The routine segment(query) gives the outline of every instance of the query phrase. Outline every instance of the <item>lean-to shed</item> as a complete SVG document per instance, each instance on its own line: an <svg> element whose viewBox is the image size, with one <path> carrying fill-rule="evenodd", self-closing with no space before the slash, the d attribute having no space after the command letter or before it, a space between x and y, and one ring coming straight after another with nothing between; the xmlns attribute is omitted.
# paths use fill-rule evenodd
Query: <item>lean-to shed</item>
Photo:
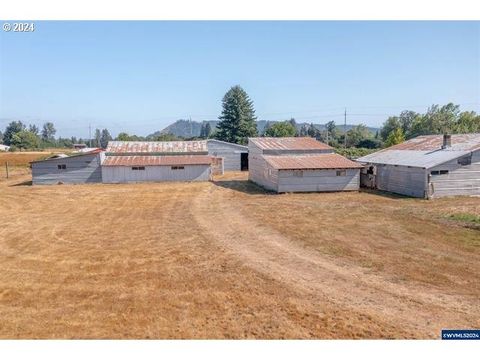
<svg viewBox="0 0 480 360"><path fill-rule="evenodd" d="M58 155L52 157L44 160L35 161L31 162L32 174L32 185L51 184L71 184L94 183L102 182L101 162L104 156L101 149L96 149L87 153L78 153L72 156Z"/></svg>
<svg viewBox="0 0 480 360"><path fill-rule="evenodd" d="M249 179L267 189L279 192L313 192L358 190L359 186L361 165L333 152L333 148L312 138L291 137L293 138L249 138Z"/></svg>
<svg viewBox="0 0 480 360"><path fill-rule="evenodd" d="M362 185L377 189L420 198L435 198L444 196L463 195L480 195L480 134L476 134L430 135L420 136L409 140L405 142L360 158L355 160L367 166L362 171L361 179Z"/></svg>
<svg viewBox="0 0 480 360"><path fill-rule="evenodd" d="M105 159L102 164L102 177L104 183L154 182L161 181L207 181L211 179L213 158L208 153L206 141L181 141L159 142L145 142L111 141L107 146Z"/></svg>

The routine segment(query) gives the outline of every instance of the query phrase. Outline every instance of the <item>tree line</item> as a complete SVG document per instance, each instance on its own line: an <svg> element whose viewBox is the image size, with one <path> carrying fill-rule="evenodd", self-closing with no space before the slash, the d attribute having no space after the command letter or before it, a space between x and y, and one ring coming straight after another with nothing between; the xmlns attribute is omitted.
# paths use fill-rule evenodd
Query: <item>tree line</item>
<svg viewBox="0 0 480 360"><path fill-rule="evenodd" d="M313 137L338 149L338 151L353 156L373 151L380 148L391 146L420 135L450 133L465 133L480 132L480 116L473 111L460 111L460 106L452 103L443 106L433 105L423 114L408 110L403 111L397 116L391 116L383 124L379 131L372 133L364 123L353 127L345 132L341 127L337 127L334 121L329 121L320 129L312 123L299 125L294 118L277 122L267 122L262 134L258 133L255 111L252 101L244 89L237 85L229 89L222 99L222 111L217 125L214 129L208 121L203 121L199 137L189 138L189 140L213 138L233 143L246 144L249 137L261 136L278 137L303 136ZM12 121L0 135L0 142L10 146L14 149L38 149L52 147L71 147L76 143L84 143L90 146L105 148L112 137L107 129L96 129L92 139L72 138L55 138L56 130L53 123L46 121L41 130L35 125L27 126L20 121ZM122 141L170 141L183 139L170 134L161 134L144 137L121 132L115 139Z"/></svg>

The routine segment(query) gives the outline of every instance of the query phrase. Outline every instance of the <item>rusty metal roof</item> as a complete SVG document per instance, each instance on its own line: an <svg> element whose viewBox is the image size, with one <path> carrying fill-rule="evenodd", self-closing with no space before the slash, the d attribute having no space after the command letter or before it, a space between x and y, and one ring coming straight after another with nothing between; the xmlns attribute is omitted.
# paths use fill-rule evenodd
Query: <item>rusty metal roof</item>
<svg viewBox="0 0 480 360"><path fill-rule="evenodd" d="M358 168L362 168L363 166L348 159L340 155L332 153L330 154L304 155L265 155L263 156L267 163L276 169L281 170L291 170L322 169L335 169Z"/></svg>
<svg viewBox="0 0 480 360"><path fill-rule="evenodd" d="M395 145L387 149L390 150L407 150L430 151L438 150L442 148L443 142L443 135L424 135L411 139L400 144ZM451 134L451 147L447 148L448 151L469 151L480 149L480 133L473 133L469 134Z"/></svg>
<svg viewBox="0 0 480 360"><path fill-rule="evenodd" d="M104 149L98 148L92 148L94 149L87 152L75 152L70 155L60 154L56 154L52 156L45 159L32 161L29 163L37 163L52 160L57 160L60 158L64 158L66 159L73 158L90 155L102 153Z"/></svg>
<svg viewBox="0 0 480 360"><path fill-rule="evenodd" d="M101 166L159 166L182 165L210 165L213 159L211 156L201 155L181 155L177 156L107 156Z"/></svg>
<svg viewBox="0 0 480 360"><path fill-rule="evenodd" d="M105 152L116 154L156 154L175 153L179 154L186 153L208 153L207 145L207 141L177 141L155 142L127 141L110 141Z"/></svg>
<svg viewBox="0 0 480 360"><path fill-rule="evenodd" d="M320 142L313 138L309 137L284 137L280 138L270 137L259 137L255 138L249 138L255 145L261 149L266 150L316 150L316 149L320 150L333 149L328 145Z"/></svg>

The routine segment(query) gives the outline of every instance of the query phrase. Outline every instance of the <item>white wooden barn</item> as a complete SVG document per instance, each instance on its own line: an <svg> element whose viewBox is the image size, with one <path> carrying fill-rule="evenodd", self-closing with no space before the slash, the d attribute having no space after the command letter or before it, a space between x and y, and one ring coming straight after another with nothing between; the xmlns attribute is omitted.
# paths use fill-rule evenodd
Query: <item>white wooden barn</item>
<svg viewBox="0 0 480 360"><path fill-rule="evenodd" d="M333 148L312 138L295 137L287 138L250 138L248 147L249 151L249 179L267 189L281 193L286 192L303 192L354 191L359 189L361 165L333 152Z"/></svg>
<svg viewBox="0 0 480 360"><path fill-rule="evenodd" d="M105 159L102 164L102 178L104 183L154 182L159 181L207 181L211 179L213 157L208 155L207 142L201 141L145 142L111 141L107 146Z"/></svg>
<svg viewBox="0 0 480 360"><path fill-rule="evenodd" d="M363 186L414 197L427 198L434 198L457 195L480 195L480 134L429 135L416 137L405 142L360 158L355 160L367 166L362 171L361 180Z"/></svg>
<svg viewBox="0 0 480 360"><path fill-rule="evenodd" d="M208 150L208 154L212 156L217 157L223 158L224 170L227 171L244 171L248 170L248 147L241 145L222 141L214 139L208 139L207 142Z"/></svg>

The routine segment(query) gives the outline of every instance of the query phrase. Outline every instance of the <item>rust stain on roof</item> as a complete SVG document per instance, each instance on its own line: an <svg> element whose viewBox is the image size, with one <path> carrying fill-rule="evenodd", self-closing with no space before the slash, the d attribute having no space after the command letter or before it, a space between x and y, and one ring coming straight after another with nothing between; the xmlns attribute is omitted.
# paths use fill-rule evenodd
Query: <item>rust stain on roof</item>
<svg viewBox="0 0 480 360"><path fill-rule="evenodd" d="M127 141L109 141L106 151L108 153L134 154L151 153L163 154L164 153L208 153L207 142L205 141L177 141L155 142Z"/></svg>
<svg viewBox="0 0 480 360"><path fill-rule="evenodd" d="M101 166L159 166L182 165L210 165L214 157L202 155L187 155L183 156L107 156Z"/></svg>
<svg viewBox="0 0 480 360"><path fill-rule="evenodd" d="M307 137L285 137L281 138L267 137L258 137L256 138L249 138L255 145L261 149L266 150L313 150L318 149L322 150L329 149L333 149L328 145L320 142L313 138Z"/></svg>
<svg viewBox="0 0 480 360"><path fill-rule="evenodd" d="M443 135L426 135L414 138L397 145L392 146L387 150L407 150L430 151L441 149L443 144ZM480 133L473 133L469 134L451 134L451 146L447 150L470 151L480 149Z"/></svg>
<svg viewBox="0 0 480 360"><path fill-rule="evenodd" d="M273 167L278 170L327 169L363 168L363 166L340 155L336 154L319 154L317 155L284 155L280 156L276 155L263 155L264 159Z"/></svg>

